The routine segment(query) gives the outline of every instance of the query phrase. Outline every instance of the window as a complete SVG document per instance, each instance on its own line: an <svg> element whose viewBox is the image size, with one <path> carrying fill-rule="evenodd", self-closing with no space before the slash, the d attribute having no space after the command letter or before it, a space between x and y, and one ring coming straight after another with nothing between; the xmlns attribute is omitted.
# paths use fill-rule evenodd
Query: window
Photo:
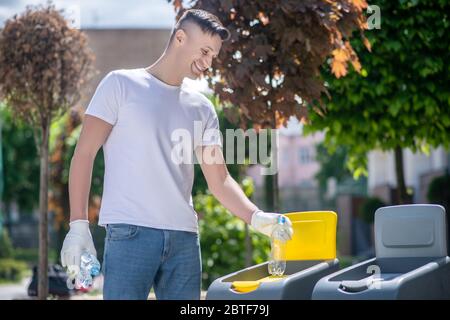
<svg viewBox="0 0 450 320"><path fill-rule="evenodd" d="M301 164L307 164L313 161L312 157L311 152L309 147L300 147L299 152L299 160Z"/></svg>

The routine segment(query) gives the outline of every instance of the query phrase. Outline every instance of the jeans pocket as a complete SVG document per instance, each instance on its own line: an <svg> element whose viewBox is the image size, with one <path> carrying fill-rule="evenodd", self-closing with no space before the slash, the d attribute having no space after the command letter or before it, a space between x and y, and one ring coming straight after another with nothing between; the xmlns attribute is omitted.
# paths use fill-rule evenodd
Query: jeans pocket
<svg viewBox="0 0 450 320"><path fill-rule="evenodd" d="M138 231L138 226L134 225L124 224L108 224L107 227L107 239L116 241L117 240L122 240L131 239L135 237L137 235Z"/></svg>

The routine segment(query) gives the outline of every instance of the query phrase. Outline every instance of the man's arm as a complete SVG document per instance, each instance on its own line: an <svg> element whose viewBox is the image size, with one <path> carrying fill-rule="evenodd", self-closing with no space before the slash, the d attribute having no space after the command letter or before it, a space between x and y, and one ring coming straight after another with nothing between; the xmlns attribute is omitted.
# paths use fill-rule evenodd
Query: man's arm
<svg viewBox="0 0 450 320"><path fill-rule="evenodd" d="M64 240L60 255L61 259L61 263L63 267L68 267L69 272L77 274L80 263L80 258L83 251L88 250L91 254L96 255L96 251L89 228L88 213L88 201L94 160L99 149L106 140L112 130L112 125L94 116L85 115L82 130L71 161L69 177L70 224L70 229Z"/></svg>
<svg viewBox="0 0 450 320"><path fill-rule="evenodd" d="M250 225L251 222L252 214L259 208L249 200L239 185L229 173L220 147L215 145L211 146L200 147L196 152L203 152L200 163L201 168L207 182L210 191L222 205L232 213L240 218ZM208 163L206 155L212 155L216 163Z"/></svg>
<svg viewBox="0 0 450 320"><path fill-rule="evenodd" d="M93 165L97 152L104 143L111 132L112 125L94 116L85 115L83 122L83 126L71 161L69 177L70 222L71 221L88 219L88 201L92 175Z"/></svg>
<svg viewBox="0 0 450 320"><path fill-rule="evenodd" d="M232 178L227 169L225 161L222 152L221 147L217 145L200 147L196 151L200 164L203 173L207 182L209 190L219 201L224 207L253 227L258 231L268 236L271 236L272 230L278 220L279 214L266 212L259 210L257 206L250 201L236 181ZM292 224L290 220L286 216L286 226L284 235L286 240L290 239L293 233Z"/></svg>

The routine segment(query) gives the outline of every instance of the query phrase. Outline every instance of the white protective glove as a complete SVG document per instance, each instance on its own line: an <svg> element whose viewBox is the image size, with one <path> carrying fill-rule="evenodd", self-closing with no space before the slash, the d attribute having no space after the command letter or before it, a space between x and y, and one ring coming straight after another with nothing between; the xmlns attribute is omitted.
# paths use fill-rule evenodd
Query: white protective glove
<svg viewBox="0 0 450 320"><path fill-rule="evenodd" d="M251 225L254 229L270 237L271 237L274 226L277 224L277 220L280 215L281 214L265 212L258 209L252 214ZM284 234L286 235L285 241L292 239L293 232L292 223L288 217L284 215L286 219L285 230Z"/></svg>
<svg viewBox="0 0 450 320"><path fill-rule="evenodd" d="M80 259L83 252L86 251L96 256L96 252L93 241L92 236L89 229L89 220L75 220L70 223L70 229L65 238L63 244L61 252L61 260L62 266L68 268L69 273L78 272L80 265Z"/></svg>

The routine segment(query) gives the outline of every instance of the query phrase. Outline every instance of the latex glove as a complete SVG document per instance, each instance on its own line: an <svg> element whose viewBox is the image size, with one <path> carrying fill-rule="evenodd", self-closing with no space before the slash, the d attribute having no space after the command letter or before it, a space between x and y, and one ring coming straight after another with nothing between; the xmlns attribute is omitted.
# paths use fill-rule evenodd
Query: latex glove
<svg viewBox="0 0 450 320"><path fill-rule="evenodd" d="M265 212L261 210L256 210L252 215L251 226L256 230L270 237L272 236L273 227L277 224L277 220L280 215L281 214ZM285 230L284 234L286 235L285 241L292 239L293 232L292 223L288 217L284 215L286 219Z"/></svg>
<svg viewBox="0 0 450 320"><path fill-rule="evenodd" d="M68 268L69 273L78 273L80 265L80 259L83 252L86 251L96 256L96 252L93 241L92 236L89 229L89 220L75 220L70 223L70 229L65 238L63 244L61 252L61 260L62 266Z"/></svg>

